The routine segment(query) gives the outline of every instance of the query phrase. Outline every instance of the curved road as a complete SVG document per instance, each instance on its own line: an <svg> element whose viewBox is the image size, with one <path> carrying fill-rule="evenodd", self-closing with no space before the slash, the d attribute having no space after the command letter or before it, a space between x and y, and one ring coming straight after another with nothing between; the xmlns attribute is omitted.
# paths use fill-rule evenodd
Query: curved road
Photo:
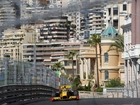
<svg viewBox="0 0 140 105"><path fill-rule="evenodd" d="M140 105L140 101L139 97L138 99L127 98L129 99L125 98L120 98L122 99L115 98L111 98L113 99L109 98L108 99L106 98L95 98L97 99L93 98L91 99L81 99L77 101L78 100L64 101L59 101L51 102L48 100L34 103L26 104L29 105Z"/></svg>

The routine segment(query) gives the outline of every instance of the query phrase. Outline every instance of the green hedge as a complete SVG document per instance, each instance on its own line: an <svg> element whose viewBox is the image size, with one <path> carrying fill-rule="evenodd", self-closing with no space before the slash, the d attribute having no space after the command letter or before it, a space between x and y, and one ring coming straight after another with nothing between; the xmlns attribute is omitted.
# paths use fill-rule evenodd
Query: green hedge
<svg viewBox="0 0 140 105"><path fill-rule="evenodd" d="M103 92L103 88L99 88L94 91L96 92Z"/></svg>
<svg viewBox="0 0 140 105"><path fill-rule="evenodd" d="M120 87L124 86L123 82L122 84L119 78L113 78L115 79L110 79L110 80L106 86L107 87Z"/></svg>

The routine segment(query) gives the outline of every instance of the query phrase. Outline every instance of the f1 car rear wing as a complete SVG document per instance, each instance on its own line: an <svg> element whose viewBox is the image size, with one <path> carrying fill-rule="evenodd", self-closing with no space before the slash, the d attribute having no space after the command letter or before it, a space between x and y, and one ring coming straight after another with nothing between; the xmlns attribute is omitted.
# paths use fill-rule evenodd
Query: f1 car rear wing
<svg viewBox="0 0 140 105"><path fill-rule="evenodd" d="M59 87L61 88L59 89L65 89L63 88L67 89L70 89L72 87L69 85L63 85Z"/></svg>

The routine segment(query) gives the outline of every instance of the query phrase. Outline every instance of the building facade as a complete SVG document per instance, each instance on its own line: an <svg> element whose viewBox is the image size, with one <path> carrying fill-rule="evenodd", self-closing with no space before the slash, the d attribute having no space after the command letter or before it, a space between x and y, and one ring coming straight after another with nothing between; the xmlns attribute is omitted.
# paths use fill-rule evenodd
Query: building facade
<svg viewBox="0 0 140 105"><path fill-rule="evenodd" d="M19 27L20 21L19 22L20 16L20 8L19 3L21 3L16 1L16 0L15 1L13 0L7 1L9 0L2 0L0 3L0 27L1 31L3 29L14 27Z"/></svg>
<svg viewBox="0 0 140 105"><path fill-rule="evenodd" d="M108 27L109 23L111 22L113 26L118 32L119 34L123 34L123 30L121 28L122 24L123 25L125 17L125 15L120 14L123 13L131 13L131 2L122 2L124 3L115 4L111 4L107 5L104 9L105 9L104 14L104 22L106 27Z"/></svg>
<svg viewBox="0 0 140 105"><path fill-rule="evenodd" d="M140 76L140 61L139 63L140 59L140 44L139 35L140 27L139 29L140 25L139 16L140 15L139 10L140 9L138 5L140 4L140 1L136 0L132 0L132 13L126 15L126 17L124 25L123 24L122 28L124 31L124 46L125 44L124 49L125 49L122 55L122 57L125 61L125 84L127 89L134 89L136 91L134 95L137 97L139 97L140 92L139 89L140 83L139 85L140 78L139 80ZM129 95L128 93L125 94ZM134 94L129 94L132 95Z"/></svg>
<svg viewBox="0 0 140 105"><path fill-rule="evenodd" d="M58 8L66 8L68 5L69 0L50 0L50 5L52 5Z"/></svg>
<svg viewBox="0 0 140 105"><path fill-rule="evenodd" d="M40 29L40 35L39 39L41 42L44 41L49 42L47 43L60 42L58 41L63 42L68 41L70 36L70 23L68 21L67 17L53 17L44 21L45 25Z"/></svg>
<svg viewBox="0 0 140 105"><path fill-rule="evenodd" d="M15 30L11 29L7 29L9 30L5 30L3 33L2 41L0 43L1 47L0 45L0 53L1 51L0 56L0 58L2 58L6 55L9 55L11 59L20 60L22 60L22 50L21 48L22 44L26 43L30 43L34 42L34 35L33 37L34 31L31 29L26 29L28 30L22 29L16 29L18 30L14 29Z"/></svg>
<svg viewBox="0 0 140 105"><path fill-rule="evenodd" d="M77 38L82 39L80 40L84 39L88 39L89 38L91 34L101 34L102 31L104 27L103 20L103 13L100 12L103 11L103 10L100 4L94 4L94 6L89 8L88 10L88 8L84 9L81 9L82 4L83 2L79 0L78 1L72 0L74 1L70 1L68 5L68 11L67 16L69 17L70 21L72 21L75 25L76 23L76 34Z"/></svg>
<svg viewBox="0 0 140 105"><path fill-rule="evenodd" d="M115 42L115 38L118 33L112 25L110 24L106 30L105 29L101 35L101 57L99 51L100 53L99 45L97 51L98 58L96 59L96 53L95 47L91 47L91 46L87 44L87 45L85 44L80 47L80 56L81 54L80 62L81 60L80 67L80 77L82 81L86 81L85 80L90 78L93 74L94 78L93 80L98 80L97 79L97 64L96 60L99 60L98 61L98 67L99 81L100 85L103 85L107 83L110 79L119 78L120 78L122 83L124 83L124 62L121 57L121 52L114 50L108 52L108 50L111 44ZM98 81L94 81L96 82Z"/></svg>
<svg viewBox="0 0 140 105"><path fill-rule="evenodd" d="M132 34L131 23L132 25L131 15L127 14L129 15L126 15L126 17L124 25L123 24L122 28L124 31L124 52L122 54L122 59L126 60L125 61L125 85L127 86L134 81L135 81L135 75L133 70L134 70L132 66L132 64L131 59L132 61L130 53L131 55L131 52L130 52L132 45Z"/></svg>
<svg viewBox="0 0 140 105"><path fill-rule="evenodd" d="M46 67L50 67L55 63L62 59L64 59L64 57L68 52L70 50L76 50L78 51L80 44L80 42L71 42L67 41L69 42L54 42L50 43L42 42L36 44L36 59L37 65L45 65ZM34 56L34 45L33 43L29 44L29 43L27 44L23 44L22 49L23 59L24 61L28 61L33 62ZM68 70L72 68L68 68L66 67L66 71L67 69L70 74L72 72ZM65 65L63 66L68 66L69 65Z"/></svg>

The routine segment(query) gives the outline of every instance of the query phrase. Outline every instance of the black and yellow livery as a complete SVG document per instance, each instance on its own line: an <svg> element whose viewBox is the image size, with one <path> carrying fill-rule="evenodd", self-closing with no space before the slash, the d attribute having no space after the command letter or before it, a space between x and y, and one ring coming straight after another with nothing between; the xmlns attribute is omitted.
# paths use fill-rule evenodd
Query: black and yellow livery
<svg viewBox="0 0 140 105"><path fill-rule="evenodd" d="M60 91L55 92L57 91L52 92L52 94L51 101L64 100L75 100L73 99L78 100L79 100L79 94L77 90L73 91L71 90L71 86L69 85L64 85L60 86Z"/></svg>

